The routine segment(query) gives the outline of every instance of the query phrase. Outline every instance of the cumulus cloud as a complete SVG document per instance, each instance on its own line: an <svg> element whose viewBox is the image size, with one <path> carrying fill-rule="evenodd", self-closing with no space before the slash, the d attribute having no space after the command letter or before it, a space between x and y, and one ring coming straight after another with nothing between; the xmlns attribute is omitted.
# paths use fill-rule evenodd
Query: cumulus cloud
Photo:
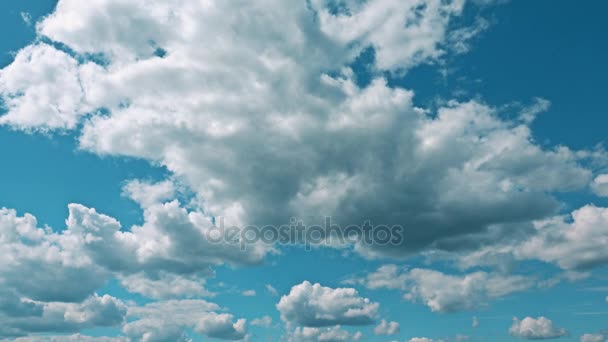
<svg viewBox="0 0 608 342"><path fill-rule="evenodd" d="M6 297L3 304L0 308L0 318L3 322L0 326L0 337L13 337L25 335L34 332L61 333L70 332L77 332L83 329L98 327L107 327L120 326L125 319L127 308L125 304L118 299L107 295L102 296L94 295L79 303L51 302L42 302L29 300L25 298L17 299L7 299L14 305L6 306Z"/></svg>
<svg viewBox="0 0 608 342"><path fill-rule="evenodd" d="M579 341L582 342L604 342L608 340L604 335L600 334L585 334L581 336Z"/></svg>
<svg viewBox="0 0 608 342"><path fill-rule="evenodd" d="M383 265L376 271L369 274L365 277L351 280L349 282L359 283L371 289L389 288L404 291L404 298L413 302L420 302L436 312L451 312L474 309L487 305L489 301L506 296L515 292L526 290L534 285L533 280L527 277L516 275L505 275L480 271L461 275L452 275L429 269L414 268L410 270L402 269L395 265Z"/></svg>
<svg viewBox="0 0 608 342"><path fill-rule="evenodd" d="M48 227L39 228L35 217L29 214L20 216L13 210L0 208L0 250L7 259L0 266L0 319L0 335L17 336L33 332L76 332L88 327L121 325L124 315L124 305L112 297L92 295L110 278L117 278L128 291L141 294L154 299L177 298L211 295L203 286L206 277L213 274L211 266L224 263L247 264L261 260L265 252L258 250L240 251L239 247L208 243L204 231L211 226L209 219L200 212L186 210L174 201L152 204L145 209L144 223L125 231L115 219L78 204L70 204L65 230L57 233ZM238 339L245 335L244 320L232 321L232 316L225 314L207 314L191 326L199 333L219 338ZM150 318L146 318L130 323L125 329L131 333L147 331ZM168 329L163 332L174 337L183 332L178 329ZM149 327L162 325L158 321ZM162 322L162 315L155 317Z"/></svg>
<svg viewBox="0 0 608 342"><path fill-rule="evenodd" d="M383 319L379 324L379 325L374 328L374 334L379 335L392 335L398 333L400 330L400 326L398 322L390 321L392 322L387 322L387 321Z"/></svg>
<svg viewBox="0 0 608 342"><path fill-rule="evenodd" d="M282 296L277 306L284 321L307 327L318 327L338 325L368 325L373 323L377 315L379 304L371 301L367 298L361 297L354 288L330 288L304 281L303 283L293 286L289 294Z"/></svg>
<svg viewBox="0 0 608 342"><path fill-rule="evenodd" d="M363 336L361 332L350 333L339 326L324 328L298 327L288 336L287 340L291 342L332 342L355 341L359 341Z"/></svg>
<svg viewBox="0 0 608 342"><path fill-rule="evenodd" d="M562 337L568 335L567 329L555 327L553 323L550 319L541 316L537 318L525 317L522 321L515 317L509 331L512 336L524 339L532 340L539 339L549 339Z"/></svg>
<svg viewBox="0 0 608 342"><path fill-rule="evenodd" d="M535 143L527 123L500 118L498 110L479 101L449 102L435 111L413 106L413 91L388 86L382 72L403 72L419 64L436 61L454 45L481 31L479 21L468 30L452 31L461 27L452 20L463 15L464 0L346 1L344 11L334 12L327 1L270 1L235 5L224 1L142 1L107 0L84 3L74 0L61 0L55 11L37 24L37 34L70 49L59 49L57 44L39 43L26 47L0 75L0 93L9 110L0 120L13 128L31 130L77 129L81 148L98 154L137 157L166 167L195 194L211 217L222 216L231 224L282 224L292 217L318 218L329 214L341 224L360 223L373 216L408 228L408 243L390 248L357 247L364 255L403 255L430 247L449 250L470 248L514 231L507 223L543 218L560 208L550 193L586 188L593 175L579 163L579 155L565 147L546 149ZM374 79L365 88L356 84L357 75L347 66L363 51L373 50ZM138 196L135 189L127 189L146 208L155 199ZM370 195L382 192L382 199Z"/></svg>
<svg viewBox="0 0 608 342"><path fill-rule="evenodd" d="M599 196L606 197L608 197L608 174L602 174L595 177L595 178L591 184L591 187L594 192Z"/></svg>
<svg viewBox="0 0 608 342"><path fill-rule="evenodd" d="M251 322L251 325L254 326L258 326L266 328L269 328L272 324L272 319L271 317L266 315L260 318L253 319Z"/></svg>
<svg viewBox="0 0 608 342"><path fill-rule="evenodd" d="M129 322L123 326L123 332L129 337L136 340L153 341L180 341L186 339L186 331L190 329L209 337L227 340L240 340L246 337L246 320L242 319L234 320L233 315L225 313L217 313L221 309L218 305L202 300L171 300L151 303L143 306L130 307L128 312Z"/></svg>
<svg viewBox="0 0 608 342"><path fill-rule="evenodd" d="M254 290L244 290L246 291L242 291L241 294L246 297L251 297L256 296L256 291Z"/></svg>

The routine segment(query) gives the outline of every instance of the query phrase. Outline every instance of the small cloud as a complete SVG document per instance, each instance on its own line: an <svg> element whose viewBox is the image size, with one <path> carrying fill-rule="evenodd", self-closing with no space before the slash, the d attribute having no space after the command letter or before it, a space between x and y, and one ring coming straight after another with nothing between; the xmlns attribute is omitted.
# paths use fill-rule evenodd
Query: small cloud
<svg viewBox="0 0 608 342"><path fill-rule="evenodd" d="M246 290L241 293L243 296L250 297L256 296L256 291L254 290Z"/></svg>
<svg viewBox="0 0 608 342"><path fill-rule="evenodd" d="M374 328L374 334L379 335L390 335L397 334L400 330L400 326L398 322L387 322L387 321L383 319L380 323L379 325Z"/></svg>
<svg viewBox="0 0 608 342"><path fill-rule="evenodd" d="M477 328L479 326L479 322L477 317L475 315L472 319L472 326L473 328Z"/></svg>
<svg viewBox="0 0 608 342"><path fill-rule="evenodd" d="M262 317L254 319L251 321L251 325L256 326L267 328L269 328L272 324L272 319L271 317L266 315Z"/></svg>
<svg viewBox="0 0 608 342"><path fill-rule="evenodd" d="M526 317L520 321L517 317L514 317L512 326L510 327L509 332L512 336L524 339L532 340L541 339L548 339L561 337L569 335L567 329L556 327L551 320L545 317L531 318L533 317Z"/></svg>
<svg viewBox="0 0 608 342"><path fill-rule="evenodd" d="M27 12L21 12L20 14L22 19L27 26L32 26L33 21L32 20L31 14Z"/></svg>
<svg viewBox="0 0 608 342"><path fill-rule="evenodd" d="M268 284L265 287L267 292L273 296L278 296L278 292L272 285Z"/></svg>

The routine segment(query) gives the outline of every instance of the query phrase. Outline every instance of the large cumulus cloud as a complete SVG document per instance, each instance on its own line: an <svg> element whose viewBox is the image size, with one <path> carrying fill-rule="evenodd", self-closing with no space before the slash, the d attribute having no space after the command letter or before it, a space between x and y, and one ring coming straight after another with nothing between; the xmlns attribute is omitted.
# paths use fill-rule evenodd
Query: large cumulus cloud
<svg viewBox="0 0 608 342"><path fill-rule="evenodd" d="M449 30L453 18L462 15L464 1L346 1L337 13L327 1L263 1L252 3L177 0L169 1L137 1L103 0L85 3L73 0L61 0L54 13L37 23L37 31L48 42L59 42L70 49L62 52L56 44L40 43L26 47L0 75L0 92L8 105L1 123L28 130L78 129L80 147L94 153L140 157L165 166L193 190L209 215L222 216L231 224L282 224L292 216L313 220L329 214L339 223L361 223L366 220L406 226L408 242L390 249L358 248L365 255L410 253L429 246L448 250L474 247L479 241L512 233L511 223L546 217L560 207L550 193L586 188L593 174L578 163L580 155L564 147L544 149L533 141L528 113L517 119L502 119L498 110L478 101L450 102L436 110L415 107L411 90L390 87L384 78L376 75L369 86L361 87L349 65L363 50L374 49L372 70L402 73L415 66L440 59L455 41ZM37 103L55 111L27 110L41 91L46 101ZM30 81L19 78L26 69L46 77ZM65 82L56 82L54 72Z"/></svg>

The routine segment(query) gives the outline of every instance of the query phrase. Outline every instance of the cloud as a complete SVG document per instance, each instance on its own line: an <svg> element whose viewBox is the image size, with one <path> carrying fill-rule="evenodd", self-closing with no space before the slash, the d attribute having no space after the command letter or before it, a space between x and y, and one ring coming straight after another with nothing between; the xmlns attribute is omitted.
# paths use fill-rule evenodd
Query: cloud
<svg viewBox="0 0 608 342"><path fill-rule="evenodd" d="M251 321L251 325L253 326L257 326L261 327L268 328L272 325L272 319L271 317L266 315L260 318L254 319Z"/></svg>
<svg viewBox="0 0 608 342"><path fill-rule="evenodd" d="M437 340L424 337L415 337L407 341L410 342L444 342L444 340Z"/></svg>
<svg viewBox="0 0 608 342"><path fill-rule="evenodd" d="M6 306L6 297L0 311L0 318L3 322L0 326L0 337L14 337L26 335L30 333L45 332L55 333L76 332L86 328L120 326L124 321L127 309L125 304L118 299L107 295L102 296L94 295L79 303L51 302L42 302L25 299L17 299L12 306Z"/></svg>
<svg viewBox="0 0 608 342"><path fill-rule="evenodd" d="M606 197L608 197L608 174L601 174L594 178L593 182L591 184L591 188L595 194L599 196Z"/></svg>
<svg viewBox="0 0 608 342"><path fill-rule="evenodd" d="M552 321L542 316L537 318L527 317L521 320L515 317L509 331L512 336L524 339L532 340L539 339L550 339L562 337L568 335L567 329L559 328L554 326Z"/></svg>
<svg viewBox="0 0 608 342"><path fill-rule="evenodd" d="M374 328L374 334L379 335L392 335L397 334L400 330L400 326L398 322L390 321L392 322L387 322L387 321L383 319L379 324L379 325Z"/></svg>
<svg viewBox="0 0 608 342"><path fill-rule="evenodd" d="M603 342L607 341L606 337L604 335L600 334L585 334L581 336L579 341L582 342Z"/></svg>
<svg viewBox="0 0 608 342"><path fill-rule="evenodd" d="M272 285L268 284L265 287L266 291L271 295L274 296L278 296L278 292Z"/></svg>
<svg viewBox="0 0 608 342"><path fill-rule="evenodd" d="M429 269L414 268L410 270L400 269L395 265L385 265L363 278L351 280L353 282L361 284L371 289L385 288L403 290L405 299L414 302L421 302L435 312L451 312L474 309L487 305L489 301L500 298L515 292L526 290L534 285L532 279L523 276L513 275L504 275L479 271L462 275L452 275Z"/></svg>
<svg viewBox="0 0 608 342"><path fill-rule="evenodd" d="M477 317L475 315L472 319L472 326L473 328L477 328L479 325L479 321Z"/></svg>
<svg viewBox="0 0 608 342"><path fill-rule="evenodd" d="M291 342L331 342L354 341L359 341L363 336L361 332L350 333L339 326L324 328L298 327L288 336L287 340Z"/></svg>
<svg viewBox="0 0 608 342"><path fill-rule="evenodd" d="M240 340L246 337L247 332L244 319L234 320L233 315L225 313L216 313L221 309L218 305L202 300L171 300L151 303L140 307L130 307L128 312L129 322L123 326L123 332L129 337L136 340L155 341L178 341L185 340L187 328L209 337L228 340Z"/></svg>
<svg viewBox="0 0 608 342"><path fill-rule="evenodd" d="M444 250L470 249L519 231L507 224L545 218L560 208L552 193L587 188L593 173L581 165L579 155L565 147L545 149L534 142L528 123L504 119L499 110L479 101L448 101L436 110L415 107L413 90L390 87L382 75L387 71L401 73L418 65L436 62L453 45L470 38L478 29L450 32L464 27L454 20L462 15L464 0L345 2L345 12L334 13L326 1L319 0L295 4L276 1L248 4L237 10L228 2L191 0L147 1L101 0L86 4L73 0L61 0L53 13L36 24L38 34L54 44L38 43L24 48L0 75L0 95L9 109L0 122L20 130L75 130L80 148L99 154L141 158L163 166L193 192L210 217L225 217L228 224L285 224L291 216L314 219L331 215L340 225L359 224L372 217L408 228L408 242L398 246L357 246L363 255L408 255L429 247ZM374 74L368 87L358 86L356 73L347 67L356 57L372 48ZM132 192L132 196L147 208L152 200ZM380 200L370 195L382 193Z"/></svg>
<svg viewBox="0 0 608 342"><path fill-rule="evenodd" d="M7 124L23 130L39 130L43 131L75 128L80 117L86 112L92 110L83 102L84 92L81 86L78 61L66 53L46 44L41 43L28 46L18 52L13 62L0 71L0 95L8 112L0 118L0 124Z"/></svg>
<svg viewBox="0 0 608 342"><path fill-rule="evenodd" d="M608 240L608 209L591 205L587 205L572 212L570 217L558 217L536 223L537 234L516 247L515 253L518 258L538 259L554 263L567 270L584 270L605 263L608 259L608 252L604 247Z"/></svg>
<svg viewBox="0 0 608 342"><path fill-rule="evenodd" d="M39 228L35 217L29 214L20 216L13 210L0 208L0 250L7 259L0 266L0 291L2 295L0 302L0 336L17 336L35 332L76 332L88 327L121 325L124 314L123 304L108 296L99 297L93 294L110 279L117 278L128 291L141 294L154 299L185 298L212 294L204 289L205 278L214 274L210 266L226 263L248 264L260 261L265 252L254 248L243 252L236 246L209 243L204 232L211 226L209 219L201 213L184 209L174 200L163 203L151 203L144 211L144 224L126 230L115 219L78 204L70 204L66 229L56 233L49 227ZM245 334L244 321L231 322L232 316L224 314L209 314L189 326L201 333L219 338L236 339ZM125 329L132 334L143 333L155 326L166 326L163 315L156 315L153 325L148 317L128 323ZM182 330L169 326L165 333L176 339ZM174 322L174 327L187 324Z"/></svg>
<svg viewBox="0 0 608 342"><path fill-rule="evenodd" d="M120 284L127 290L132 293L137 293L153 299L188 298L199 296L213 296L214 294L206 290L204 286L206 279L194 276L186 277L176 275L161 271L155 279L151 279L143 273L137 273L120 277Z"/></svg>
<svg viewBox="0 0 608 342"><path fill-rule="evenodd" d="M249 297L256 296L256 291L254 290L244 290L246 291L242 291L241 294L246 297Z"/></svg>
<svg viewBox="0 0 608 342"><path fill-rule="evenodd" d="M361 297L354 288L336 288L324 287L319 284L312 284L305 280L303 283L293 286L289 294L281 297L277 307L281 314L281 317L284 321L307 327L320 327L336 325L368 325L373 323L376 317L379 304L371 301L367 298Z"/></svg>

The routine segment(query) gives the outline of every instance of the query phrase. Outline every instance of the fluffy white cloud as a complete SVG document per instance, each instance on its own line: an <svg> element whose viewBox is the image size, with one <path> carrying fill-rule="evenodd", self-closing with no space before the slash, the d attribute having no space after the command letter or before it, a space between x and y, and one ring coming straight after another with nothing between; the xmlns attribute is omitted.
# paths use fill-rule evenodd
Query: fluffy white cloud
<svg viewBox="0 0 608 342"><path fill-rule="evenodd" d="M602 174L595 177L595 178L591 184L592 190L599 196L608 197L608 174Z"/></svg>
<svg viewBox="0 0 608 342"><path fill-rule="evenodd" d="M410 342L443 342L445 341L440 339L438 340L432 339L425 337L415 337L407 341Z"/></svg>
<svg viewBox="0 0 608 342"><path fill-rule="evenodd" d="M383 319L379 324L379 325L374 328L374 334L379 335L392 335L398 333L400 330L400 326L398 322L390 321L392 322L387 322L387 321Z"/></svg>
<svg viewBox="0 0 608 342"><path fill-rule="evenodd" d="M496 109L479 102L448 102L435 112L413 106L413 91L389 87L383 77L375 77L368 87L359 87L348 64L368 47L374 49L374 71L401 71L441 57L449 47L470 38L478 26L451 34L452 19L461 15L465 1L409 0L345 1L343 11L333 12L326 1L265 1L237 5L227 1L161 0L148 1L100 0L84 3L74 0L60 0L54 13L36 24L38 33L73 50L67 54L48 44L33 45L19 52L22 56L2 71L0 91L10 110L2 119L5 124L24 129L78 128L80 147L96 153L142 158L165 166L193 191L209 216L224 216L229 224L282 224L292 216L318 218L330 214L340 224L361 223L372 216L408 228L408 242L398 246L358 246L359 251L367 255L402 255L430 247L448 250L470 248L518 231L506 223L543 218L560 208L550 193L586 188L593 175L578 163L580 155L566 148L544 149L535 143L526 120L505 120ZM136 192L149 189L133 184L127 191L145 207L166 194L164 190L148 198ZM26 58L34 50L44 57ZM22 77L41 74L47 78ZM28 106L44 107L31 111Z"/></svg>
<svg viewBox="0 0 608 342"><path fill-rule="evenodd" d="M363 336L361 332L350 333L339 326L325 328L297 327L287 338L288 341L293 342L332 342L355 341L359 341Z"/></svg>
<svg viewBox="0 0 608 342"><path fill-rule="evenodd" d="M272 325L272 319L271 317L266 315L260 318L253 319L251 322L251 325L254 326L258 326L268 328Z"/></svg>
<svg viewBox="0 0 608 342"><path fill-rule="evenodd" d="M254 290L244 290L246 291L242 291L241 294L246 297L249 297L256 296L256 291Z"/></svg>
<svg viewBox="0 0 608 342"><path fill-rule="evenodd" d="M524 276L489 273L480 271L462 275L452 275L433 270L416 268L409 270L401 269L395 265L383 265L376 271L369 274L363 278L349 280L348 283L359 283L371 289L385 288L403 290L405 299L415 302L421 302L429 307L432 311L441 312L451 312L472 309L487 305L489 301L520 291L526 290L534 285L533 280Z"/></svg>
<svg viewBox="0 0 608 342"><path fill-rule="evenodd" d="M7 124L23 130L32 130L36 129L44 131L56 129L72 129L77 125L79 117L91 109L86 105L84 89L82 88L78 61L66 53L46 44L41 43L26 47L18 52L13 63L0 71L0 96L8 110L6 114L0 117L0 124Z"/></svg>
<svg viewBox="0 0 608 342"><path fill-rule="evenodd" d="M277 309L281 312L281 318L287 322L308 327L319 327L337 325L365 325L372 324L376 317L379 304L371 301L367 298L361 297L354 288L338 288L334 289L305 281L303 283L293 286L289 294L282 297L277 305Z"/></svg>
<svg viewBox="0 0 608 342"><path fill-rule="evenodd" d="M210 267L224 263L247 264L260 261L266 251L253 248L242 252L238 246L209 243L205 232L211 225L209 219L200 212L186 210L174 200L164 203L147 203L143 225L122 230L119 221L78 204L70 204L65 230L56 233L48 227L39 229L35 217L29 214L18 216L15 210L0 209L0 250L6 258L0 267L0 336L17 336L35 332L75 332L88 327L121 325L124 315L124 305L111 297L93 295L109 278L117 278L127 290L157 299L212 295L204 289L205 277L213 274ZM209 313L191 325L197 332L210 336L228 339L239 339L245 335L244 320L233 321L230 315ZM150 326L150 316L131 323L125 328L130 334L145 333L149 327L162 326L163 318L160 314L154 317L159 320ZM183 332L179 329L169 329L179 323L175 322L162 332L174 337Z"/></svg>
<svg viewBox="0 0 608 342"><path fill-rule="evenodd" d="M222 313L216 313L221 309L218 305L202 300L172 300L152 303L139 307L129 307L128 316L132 319L122 327L124 332L128 337L136 340L151 341L178 341L186 339L186 329L192 329L196 332L209 337L228 340L240 340L246 337L247 332L244 319L234 320L232 314Z"/></svg>
<svg viewBox="0 0 608 342"><path fill-rule="evenodd" d="M583 270L603 264L608 260L608 252L605 247L608 242L608 208L598 207L590 204L574 211L570 215L560 216L551 219L535 222L535 235L514 246L508 245L503 249L505 253L511 253L517 259L538 259L556 264L565 270Z"/></svg>
<svg viewBox="0 0 608 342"><path fill-rule="evenodd" d="M604 335L600 334L585 334L581 336L579 341L582 342L603 342L608 341L608 340Z"/></svg>
<svg viewBox="0 0 608 342"><path fill-rule="evenodd" d="M528 339L532 340L537 339L547 339L563 337L568 335L567 329L559 328L554 326L552 321L544 317L533 318L531 317L527 317L522 320L513 317L513 322L509 330L509 332L512 336L524 339Z"/></svg>
<svg viewBox="0 0 608 342"><path fill-rule="evenodd" d="M94 295L80 303L46 302L33 301L26 298L21 298L13 301L13 305L7 306L7 298L3 298L3 304L0 308L0 318L2 322L0 326L0 337L21 336L36 332L58 333L67 332L76 332L87 328L120 326L123 322L126 315L127 307L122 301L107 295L102 296Z"/></svg>

